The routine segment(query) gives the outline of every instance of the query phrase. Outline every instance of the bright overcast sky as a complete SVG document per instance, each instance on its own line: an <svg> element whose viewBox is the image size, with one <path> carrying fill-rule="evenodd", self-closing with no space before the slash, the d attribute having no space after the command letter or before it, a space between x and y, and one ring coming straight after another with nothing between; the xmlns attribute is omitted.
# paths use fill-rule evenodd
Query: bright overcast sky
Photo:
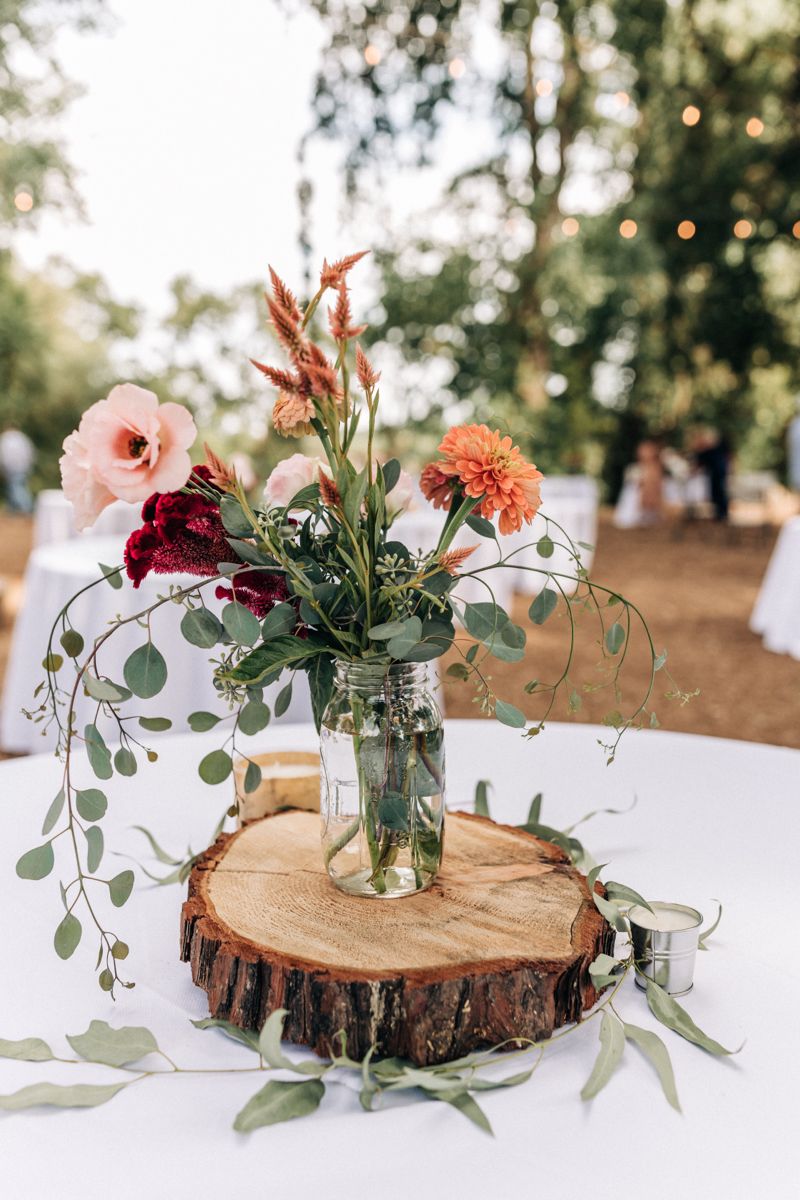
<svg viewBox="0 0 800 1200"><path fill-rule="evenodd" d="M177 273L188 272L201 284L219 290L262 277L272 260L291 278L299 275L296 148L310 121L309 102L322 34L312 16L285 18L269 0L111 0L116 19L106 32L62 36L58 53L67 75L86 90L68 111L62 126L68 153L79 172L78 183L89 217L85 223L50 212L34 232L14 239L26 262L38 266L49 254L60 254L83 269L101 270L120 299L142 301L153 310L163 306L167 281ZM347 252L353 247L339 243L333 213L329 229L315 228L317 242L329 255Z"/></svg>

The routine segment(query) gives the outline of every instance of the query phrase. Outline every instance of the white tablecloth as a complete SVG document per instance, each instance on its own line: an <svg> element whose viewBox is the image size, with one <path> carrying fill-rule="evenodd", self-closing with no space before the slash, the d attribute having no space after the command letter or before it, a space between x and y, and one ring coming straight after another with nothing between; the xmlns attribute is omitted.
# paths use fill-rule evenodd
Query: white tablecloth
<svg viewBox="0 0 800 1200"><path fill-rule="evenodd" d="M698 955L695 990L682 1001L700 1026L728 1046L747 1045L736 1059L717 1061L656 1024L633 981L627 981L617 1005L625 1020L659 1031L670 1048L684 1116L667 1107L650 1064L630 1050L604 1093L587 1105L577 1097L597 1055L597 1021L554 1044L527 1085L480 1097L497 1137L490 1140L445 1104L402 1102L370 1115L361 1112L356 1092L332 1086L316 1116L243 1135L231 1131L232 1117L261 1084L252 1075L147 1080L95 1110L0 1115L3 1195L16 1200L85 1200L112 1187L119 1200L241 1195L337 1200L408 1194L475 1200L592 1195L597 1200L749 1200L790 1195L796 1173L796 1067L800 1050L796 1005L800 974L794 944L800 751L660 732L626 737L614 767L606 768L593 726L553 726L532 743L493 723L450 722L447 732L449 798L468 802L478 777L493 779L492 810L497 820L522 821L533 792L544 791L543 820L562 828L593 807L638 805L624 816L597 816L580 834L613 877L627 882L652 898L685 902L713 914L712 896L722 898L726 910L710 952ZM113 920L133 949L128 964L138 985L112 1003L93 980L95 944L90 938L66 964L55 958L50 940L61 911L56 879L68 877L66 864L42 883L19 881L12 870L19 853L38 843L43 812L57 787L58 766L46 756L0 764L6 819L0 849L5 974L0 996L0 1037L44 1036L64 1054L63 1033L81 1033L93 1018L150 1027L168 1053L183 1066L249 1065L246 1052L212 1033L195 1032L188 1020L206 1015L206 999L177 957L181 888L143 888ZM153 828L167 847L201 846L226 800L226 786L210 788L197 781L193 763L218 742L212 735L163 738L159 762L133 780L114 780L105 825L107 843L137 856L143 849L134 822ZM0 1089L5 1094L39 1079L59 1082L118 1077L111 1070L0 1061ZM311 729L286 726L253 738L259 749L314 746Z"/></svg>
<svg viewBox="0 0 800 1200"><path fill-rule="evenodd" d="M32 553L26 570L22 603L14 628L9 661L0 710L0 745L5 751L21 753L36 752L56 743L51 731L42 736L41 726L28 721L21 710L34 708L33 691L44 674L41 666L52 621L69 598L100 575L99 561L113 567L121 563L124 537L86 537L59 544L41 546ZM138 702L136 710L150 715L171 715L176 729L185 729L188 713L201 709L223 714L228 711L212 687L210 660L216 652L202 650L186 642L178 628L184 610L169 603L155 613L152 623L153 640L167 659L170 674L164 690L151 700ZM169 591L171 582L184 586L191 582L188 576L151 575L135 590L126 578L123 588L115 590L105 581L79 598L71 612L72 623L89 644L118 613L127 617L140 611ZM116 632L99 658L104 674L122 683L122 667L129 654L146 640L143 630L134 622ZM311 719L310 699L305 674L296 674L291 707L283 719L299 721ZM214 600L214 584L204 590L208 606L219 609L221 605ZM268 704L285 680L265 692ZM84 702L80 708L79 727L91 706Z"/></svg>
<svg viewBox="0 0 800 1200"><path fill-rule="evenodd" d="M750 621L750 629L763 636L764 646L771 651L790 655L800 660L800 517L794 517L783 526L768 566Z"/></svg>
<svg viewBox="0 0 800 1200"><path fill-rule="evenodd" d="M61 543L80 536L108 536L119 535L126 536L141 525L141 504L131 504L121 501L115 501L102 512L91 530L80 535L75 527L72 505L60 489L46 489L37 494L34 513L34 546Z"/></svg>

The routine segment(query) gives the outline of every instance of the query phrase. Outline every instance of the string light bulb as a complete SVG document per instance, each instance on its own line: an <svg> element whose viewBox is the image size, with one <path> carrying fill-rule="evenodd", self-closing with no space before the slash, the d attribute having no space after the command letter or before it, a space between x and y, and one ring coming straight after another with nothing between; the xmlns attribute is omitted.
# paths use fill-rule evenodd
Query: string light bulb
<svg viewBox="0 0 800 1200"><path fill-rule="evenodd" d="M580 226L579 221L573 217L568 217L563 220L561 227L562 233L567 237L573 237L579 232Z"/></svg>
<svg viewBox="0 0 800 1200"><path fill-rule="evenodd" d="M800 219L793 224L792 229L793 236L797 239L800 239Z"/></svg>
<svg viewBox="0 0 800 1200"><path fill-rule="evenodd" d="M753 232L753 224L748 220L743 218L736 221L733 228L733 232L736 238L741 239L747 239Z"/></svg>
<svg viewBox="0 0 800 1200"><path fill-rule="evenodd" d="M368 44L364 50L364 58L367 64L374 67L380 63L382 56L378 47L373 44Z"/></svg>
<svg viewBox="0 0 800 1200"><path fill-rule="evenodd" d="M688 240L694 237L696 230L696 226L693 221L686 219L680 222L677 227L678 236L683 240Z"/></svg>
<svg viewBox="0 0 800 1200"><path fill-rule="evenodd" d="M630 97L628 93L624 91L619 91L615 93L615 99L621 106L625 107L630 104Z"/></svg>
<svg viewBox="0 0 800 1200"><path fill-rule="evenodd" d="M553 91L553 83L547 79L541 79L536 83L535 88L536 94L541 97L545 97L551 95Z"/></svg>
<svg viewBox="0 0 800 1200"><path fill-rule="evenodd" d="M764 122L759 118L754 116L749 119L746 124L746 133L752 138L758 138L764 131Z"/></svg>
<svg viewBox="0 0 800 1200"><path fill-rule="evenodd" d="M696 105L687 105L682 112L682 121L687 127L692 127L698 124L701 118L701 111Z"/></svg>
<svg viewBox="0 0 800 1200"><path fill-rule="evenodd" d="M14 204L17 210L22 213L26 213L31 211L34 204L34 200L32 194L23 188L15 194L14 200Z"/></svg>
<svg viewBox="0 0 800 1200"><path fill-rule="evenodd" d="M459 79L464 75L466 68L464 61L460 58L456 57L451 60L448 66L448 72L453 79Z"/></svg>
<svg viewBox="0 0 800 1200"><path fill-rule="evenodd" d="M626 239L631 239L635 237L638 231L637 223L631 219L624 219L619 226L619 232L622 237Z"/></svg>

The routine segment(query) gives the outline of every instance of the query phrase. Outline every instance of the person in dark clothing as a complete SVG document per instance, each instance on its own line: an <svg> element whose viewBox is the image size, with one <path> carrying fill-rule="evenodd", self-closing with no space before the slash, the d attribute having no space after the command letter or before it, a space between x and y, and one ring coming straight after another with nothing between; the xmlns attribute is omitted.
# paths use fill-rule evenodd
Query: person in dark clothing
<svg viewBox="0 0 800 1200"><path fill-rule="evenodd" d="M696 465L708 476L710 488L710 497L714 508L715 520L722 522L727 521L729 508L728 479L731 455L728 440L714 429L702 430L695 456Z"/></svg>

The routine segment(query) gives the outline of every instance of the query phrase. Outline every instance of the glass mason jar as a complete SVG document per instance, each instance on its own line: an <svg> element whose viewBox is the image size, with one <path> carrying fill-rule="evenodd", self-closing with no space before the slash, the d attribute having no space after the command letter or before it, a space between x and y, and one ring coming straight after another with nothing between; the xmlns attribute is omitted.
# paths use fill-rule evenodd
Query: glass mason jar
<svg viewBox="0 0 800 1200"><path fill-rule="evenodd" d="M321 722L321 803L323 852L329 876L340 890L362 897L394 897L415 893L431 885L441 863L443 842L445 771L442 715L429 688L427 666L420 664L377 665L366 662L337 662L333 693Z"/></svg>

